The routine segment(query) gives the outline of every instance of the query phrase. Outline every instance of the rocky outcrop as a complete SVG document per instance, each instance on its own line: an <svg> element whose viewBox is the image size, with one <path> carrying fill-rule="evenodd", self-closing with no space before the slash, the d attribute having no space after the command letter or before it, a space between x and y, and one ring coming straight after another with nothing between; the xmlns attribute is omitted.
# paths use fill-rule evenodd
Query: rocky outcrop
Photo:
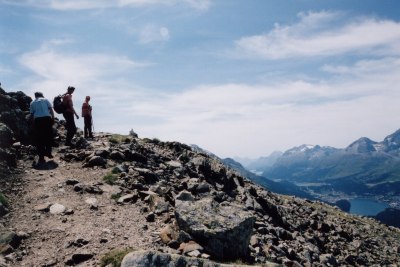
<svg viewBox="0 0 400 267"><path fill-rule="evenodd" d="M32 99L28 96L27 96L22 92L13 92L7 93L0 87L0 122L8 126L12 131L15 139L20 141L24 143L29 143L30 138L29 133L29 126L27 122L27 117L29 114L29 106Z"/></svg>
<svg viewBox="0 0 400 267"><path fill-rule="evenodd" d="M195 240L205 248L205 252L210 254L213 258L221 260L230 260L240 258L246 258L248 251L248 247L255 219L253 215L237 205L230 203L219 203L211 198L207 197L196 201L187 201L175 200L175 214L179 228L192 236Z"/></svg>
<svg viewBox="0 0 400 267"><path fill-rule="evenodd" d="M16 167L16 163L18 151L12 147L13 143L18 141L27 144L30 142L29 130L30 131L28 120L29 118L29 106L32 99L24 94L23 92L7 93L0 87L0 177L4 177L10 173L12 168Z"/></svg>

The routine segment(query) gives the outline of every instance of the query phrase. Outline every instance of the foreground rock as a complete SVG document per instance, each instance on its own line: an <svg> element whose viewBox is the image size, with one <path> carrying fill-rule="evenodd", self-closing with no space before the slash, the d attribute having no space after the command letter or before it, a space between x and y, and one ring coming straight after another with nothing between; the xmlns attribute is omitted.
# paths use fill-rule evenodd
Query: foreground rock
<svg viewBox="0 0 400 267"><path fill-rule="evenodd" d="M248 254L248 247L253 227L256 218L250 213L245 211L237 205L228 203L219 203L211 198L206 198L196 201L187 201L175 200L175 214L180 229L186 232L194 238L196 242L204 246L206 253L209 253L213 258L221 260L230 260L240 258L245 258Z"/></svg>
<svg viewBox="0 0 400 267"><path fill-rule="evenodd" d="M154 251L135 251L137 252L132 252L125 256L122 262L121 267L138 267L159 266L161 267L166 266L170 267L187 266L196 266L219 267L232 267L247 266L249 265L228 264L224 264L213 262L209 260L182 256L181 255L162 253ZM266 263L262 266L269 267L277 267L277 264L270 263Z"/></svg>

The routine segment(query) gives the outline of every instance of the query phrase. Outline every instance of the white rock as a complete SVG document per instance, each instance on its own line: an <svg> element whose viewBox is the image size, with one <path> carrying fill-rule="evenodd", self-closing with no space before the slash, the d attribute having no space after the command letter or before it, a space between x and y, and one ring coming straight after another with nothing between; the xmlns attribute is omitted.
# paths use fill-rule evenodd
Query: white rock
<svg viewBox="0 0 400 267"><path fill-rule="evenodd" d="M59 214L63 213L66 209L66 207L60 204L56 203L54 204L50 207L50 213L53 214Z"/></svg>

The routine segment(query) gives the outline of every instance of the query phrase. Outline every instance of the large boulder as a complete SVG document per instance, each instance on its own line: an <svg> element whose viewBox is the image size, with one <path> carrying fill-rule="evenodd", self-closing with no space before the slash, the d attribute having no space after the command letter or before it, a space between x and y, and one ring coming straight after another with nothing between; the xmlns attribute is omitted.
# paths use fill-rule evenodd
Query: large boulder
<svg viewBox="0 0 400 267"><path fill-rule="evenodd" d="M11 146L13 142L13 133L11 129L5 124L0 122L0 147L3 148L7 148Z"/></svg>
<svg viewBox="0 0 400 267"><path fill-rule="evenodd" d="M245 258L248 254L248 247L252 232L255 218L252 214L244 210L239 206L233 203L226 203L228 202L219 203L209 197L196 201L183 201L175 198L175 215L179 228L194 237L195 241L204 247L206 252L216 259L221 260L234 260L240 258Z"/></svg>
<svg viewBox="0 0 400 267"><path fill-rule="evenodd" d="M30 143L30 138L29 131L30 133L29 125L26 118L29 113L29 106L32 99L28 96L26 96L23 92L9 93L4 92L4 90L0 90L0 121L8 126L13 132L15 138L23 143Z"/></svg>

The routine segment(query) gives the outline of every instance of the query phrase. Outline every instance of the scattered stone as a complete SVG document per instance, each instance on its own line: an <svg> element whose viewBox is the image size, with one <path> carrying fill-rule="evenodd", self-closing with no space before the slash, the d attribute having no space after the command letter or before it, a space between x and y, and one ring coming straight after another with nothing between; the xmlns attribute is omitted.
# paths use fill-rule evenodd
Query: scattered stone
<svg viewBox="0 0 400 267"><path fill-rule="evenodd" d="M77 184L75 184L74 187L74 191L77 192L81 192L83 189L83 185L79 183Z"/></svg>
<svg viewBox="0 0 400 267"><path fill-rule="evenodd" d="M117 203L121 204L130 202L134 202L133 203L137 201L138 197L138 195L136 194L129 194L122 196L118 199Z"/></svg>
<svg viewBox="0 0 400 267"><path fill-rule="evenodd" d="M48 212L50 211L50 207L53 205L50 203L43 203L45 204L40 204L34 207L35 212L36 211L44 212Z"/></svg>
<svg viewBox="0 0 400 267"><path fill-rule="evenodd" d="M181 191L176 197L176 200L185 201L193 201L195 200L193 195L189 192L184 190L185 191Z"/></svg>
<svg viewBox="0 0 400 267"><path fill-rule="evenodd" d="M91 167L98 166L105 166L107 163L106 159L102 158L104 157L98 156L92 156L92 157L88 159L87 164L85 166Z"/></svg>
<svg viewBox="0 0 400 267"><path fill-rule="evenodd" d="M50 210L49 210L51 214L61 214L65 212L66 208L66 207L58 203L56 203L50 206Z"/></svg>
<svg viewBox="0 0 400 267"><path fill-rule="evenodd" d="M182 166L181 162L177 161L168 161L170 162L166 162L165 164L171 167L176 168L181 168Z"/></svg>
<svg viewBox="0 0 400 267"><path fill-rule="evenodd" d="M86 251L81 251L72 255L71 257L67 258L65 262L64 263L69 266L73 266L84 262L93 258L94 254L90 252Z"/></svg>
<svg viewBox="0 0 400 267"><path fill-rule="evenodd" d="M194 241L189 241L188 243L184 243L180 244L179 248L177 249L183 254L187 254L194 251L203 251L203 247Z"/></svg>
<svg viewBox="0 0 400 267"><path fill-rule="evenodd" d="M66 185L74 185L79 184L79 181L75 179L69 179L65 181Z"/></svg>
<svg viewBox="0 0 400 267"><path fill-rule="evenodd" d="M155 220L155 214L152 212L150 212L146 217L146 221L149 222L154 222Z"/></svg>
<svg viewBox="0 0 400 267"><path fill-rule="evenodd" d="M3 254L9 254L10 252L9 250L11 249L12 250L16 248L20 245L21 241L21 237L18 236L15 232L9 231L5 231L1 229L0 230L0 252Z"/></svg>
<svg viewBox="0 0 400 267"><path fill-rule="evenodd" d="M86 203L90 205L90 209L94 209L97 210L98 208L98 201L97 199L92 197L93 198L88 198L85 200L85 204Z"/></svg>

